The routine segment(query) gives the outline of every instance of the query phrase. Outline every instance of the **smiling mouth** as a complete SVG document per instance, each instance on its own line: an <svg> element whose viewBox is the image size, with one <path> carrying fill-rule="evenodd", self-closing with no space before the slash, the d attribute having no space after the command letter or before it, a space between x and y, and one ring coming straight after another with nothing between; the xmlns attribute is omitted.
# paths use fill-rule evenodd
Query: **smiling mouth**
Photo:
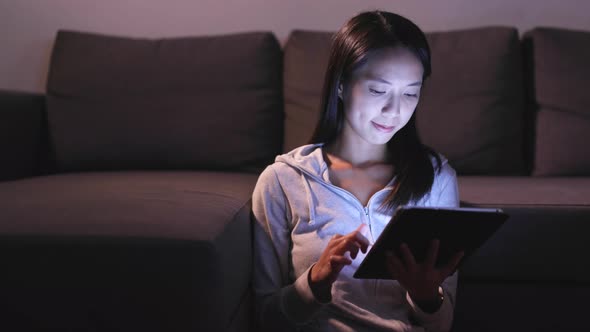
<svg viewBox="0 0 590 332"><path fill-rule="evenodd" d="M386 126L378 124L374 122L372 122L373 126L380 131L385 133L389 133L393 131L395 127L396 126Z"/></svg>

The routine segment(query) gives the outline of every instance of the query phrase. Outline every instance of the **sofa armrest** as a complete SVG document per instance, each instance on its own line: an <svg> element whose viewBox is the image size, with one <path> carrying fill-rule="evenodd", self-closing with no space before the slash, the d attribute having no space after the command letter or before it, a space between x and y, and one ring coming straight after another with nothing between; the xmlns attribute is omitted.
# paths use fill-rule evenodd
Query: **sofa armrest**
<svg viewBox="0 0 590 332"><path fill-rule="evenodd" d="M46 141L44 132L45 124L45 95L0 90L0 152L2 156L0 166L0 181L10 180L37 175L40 171L40 157L45 154Z"/></svg>

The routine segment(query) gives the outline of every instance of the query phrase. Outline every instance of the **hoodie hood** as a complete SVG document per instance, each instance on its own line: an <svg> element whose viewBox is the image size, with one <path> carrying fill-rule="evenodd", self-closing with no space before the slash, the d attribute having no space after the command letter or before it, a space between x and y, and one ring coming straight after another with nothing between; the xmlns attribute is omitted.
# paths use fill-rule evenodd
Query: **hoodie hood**
<svg viewBox="0 0 590 332"><path fill-rule="evenodd" d="M299 170L303 173L318 180L322 180L325 182L329 182L328 167L324 159L321 147L323 147L323 143L317 144L310 144L299 147L285 154L276 157L275 162L281 162Z"/></svg>
<svg viewBox="0 0 590 332"><path fill-rule="evenodd" d="M310 144L299 147L285 154L276 157L275 162L284 163L300 171L301 180L306 192L306 196L308 205L309 221L310 224L314 224L316 217L316 204L319 203L316 196L311 189L310 178L318 182L329 183L329 178L328 167L323 157L322 149L323 143L318 144Z"/></svg>

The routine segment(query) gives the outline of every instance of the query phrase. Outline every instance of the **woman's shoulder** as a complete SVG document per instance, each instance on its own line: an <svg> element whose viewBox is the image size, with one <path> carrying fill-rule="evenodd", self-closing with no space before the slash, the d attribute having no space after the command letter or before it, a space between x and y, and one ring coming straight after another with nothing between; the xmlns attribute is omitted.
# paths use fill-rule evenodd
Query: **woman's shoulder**
<svg viewBox="0 0 590 332"><path fill-rule="evenodd" d="M289 167L279 162L275 162L267 166L259 175L258 180L256 186L259 187L273 187L280 186L280 179L285 177L286 175L290 173Z"/></svg>
<svg viewBox="0 0 590 332"><path fill-rule="evenodd" d="M436 177L443 177L456 176L456 172L454 168L452 166L449 161L444 155L440 153L436 153L440 162L441 163L438 162L436 157L435 156L431 156L431 160L436 171Z"/></svg>
<svg viewBox="0 0 590 332"><path fill-rule="evenodd" d="M434 172L434 177L431 191L440 191L451 182L456 182L457 175L455 170L452 166L447 158L442 154L436 152L436 156L431 154L431 160L433 164Z"/></svg>
<svg viewBox="0 0 590 332"><path fill-rule="evenodd" d="M267 178L278 177L282 179L285 177L295 176L299 176L300 172L302 171L313 174L320 174L326 166L322 156L321 148L323 144L310 144L306 145L303 145L283 154L277 156L272 164L268 165L265 170L261 173L260 177L267 179Z"/></svg>

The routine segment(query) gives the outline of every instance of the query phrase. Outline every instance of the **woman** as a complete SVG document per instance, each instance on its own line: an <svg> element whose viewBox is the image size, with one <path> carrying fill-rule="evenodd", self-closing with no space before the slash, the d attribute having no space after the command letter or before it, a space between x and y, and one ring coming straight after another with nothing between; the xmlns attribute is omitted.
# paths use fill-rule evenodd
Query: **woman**
<svg viewBox="0 0 590 332"><path fill-rule="evenodd" d="M423 82L430 75L430 52L424 33L412 22L396 14L377 11L362 13L349 20L335 35L324 84L322 112L311 143L280 156L261 174L253 194L254 238L254 286L260 323L265 330L274 331L292 330L329 331L449 331L452 322L457 276L454 270L461 258L460 252L443 267L434 267L439 243L433 241L425 262L416 262L408 247L402 246L398 254L390 253L386 264L388 269L397 276L397 280L359 280L352 277L370 245L381 233L397 206L404 205L456 207L459 201L455 172L443 158L422 144L418 137L415 122L415 111Z"/></svg>

